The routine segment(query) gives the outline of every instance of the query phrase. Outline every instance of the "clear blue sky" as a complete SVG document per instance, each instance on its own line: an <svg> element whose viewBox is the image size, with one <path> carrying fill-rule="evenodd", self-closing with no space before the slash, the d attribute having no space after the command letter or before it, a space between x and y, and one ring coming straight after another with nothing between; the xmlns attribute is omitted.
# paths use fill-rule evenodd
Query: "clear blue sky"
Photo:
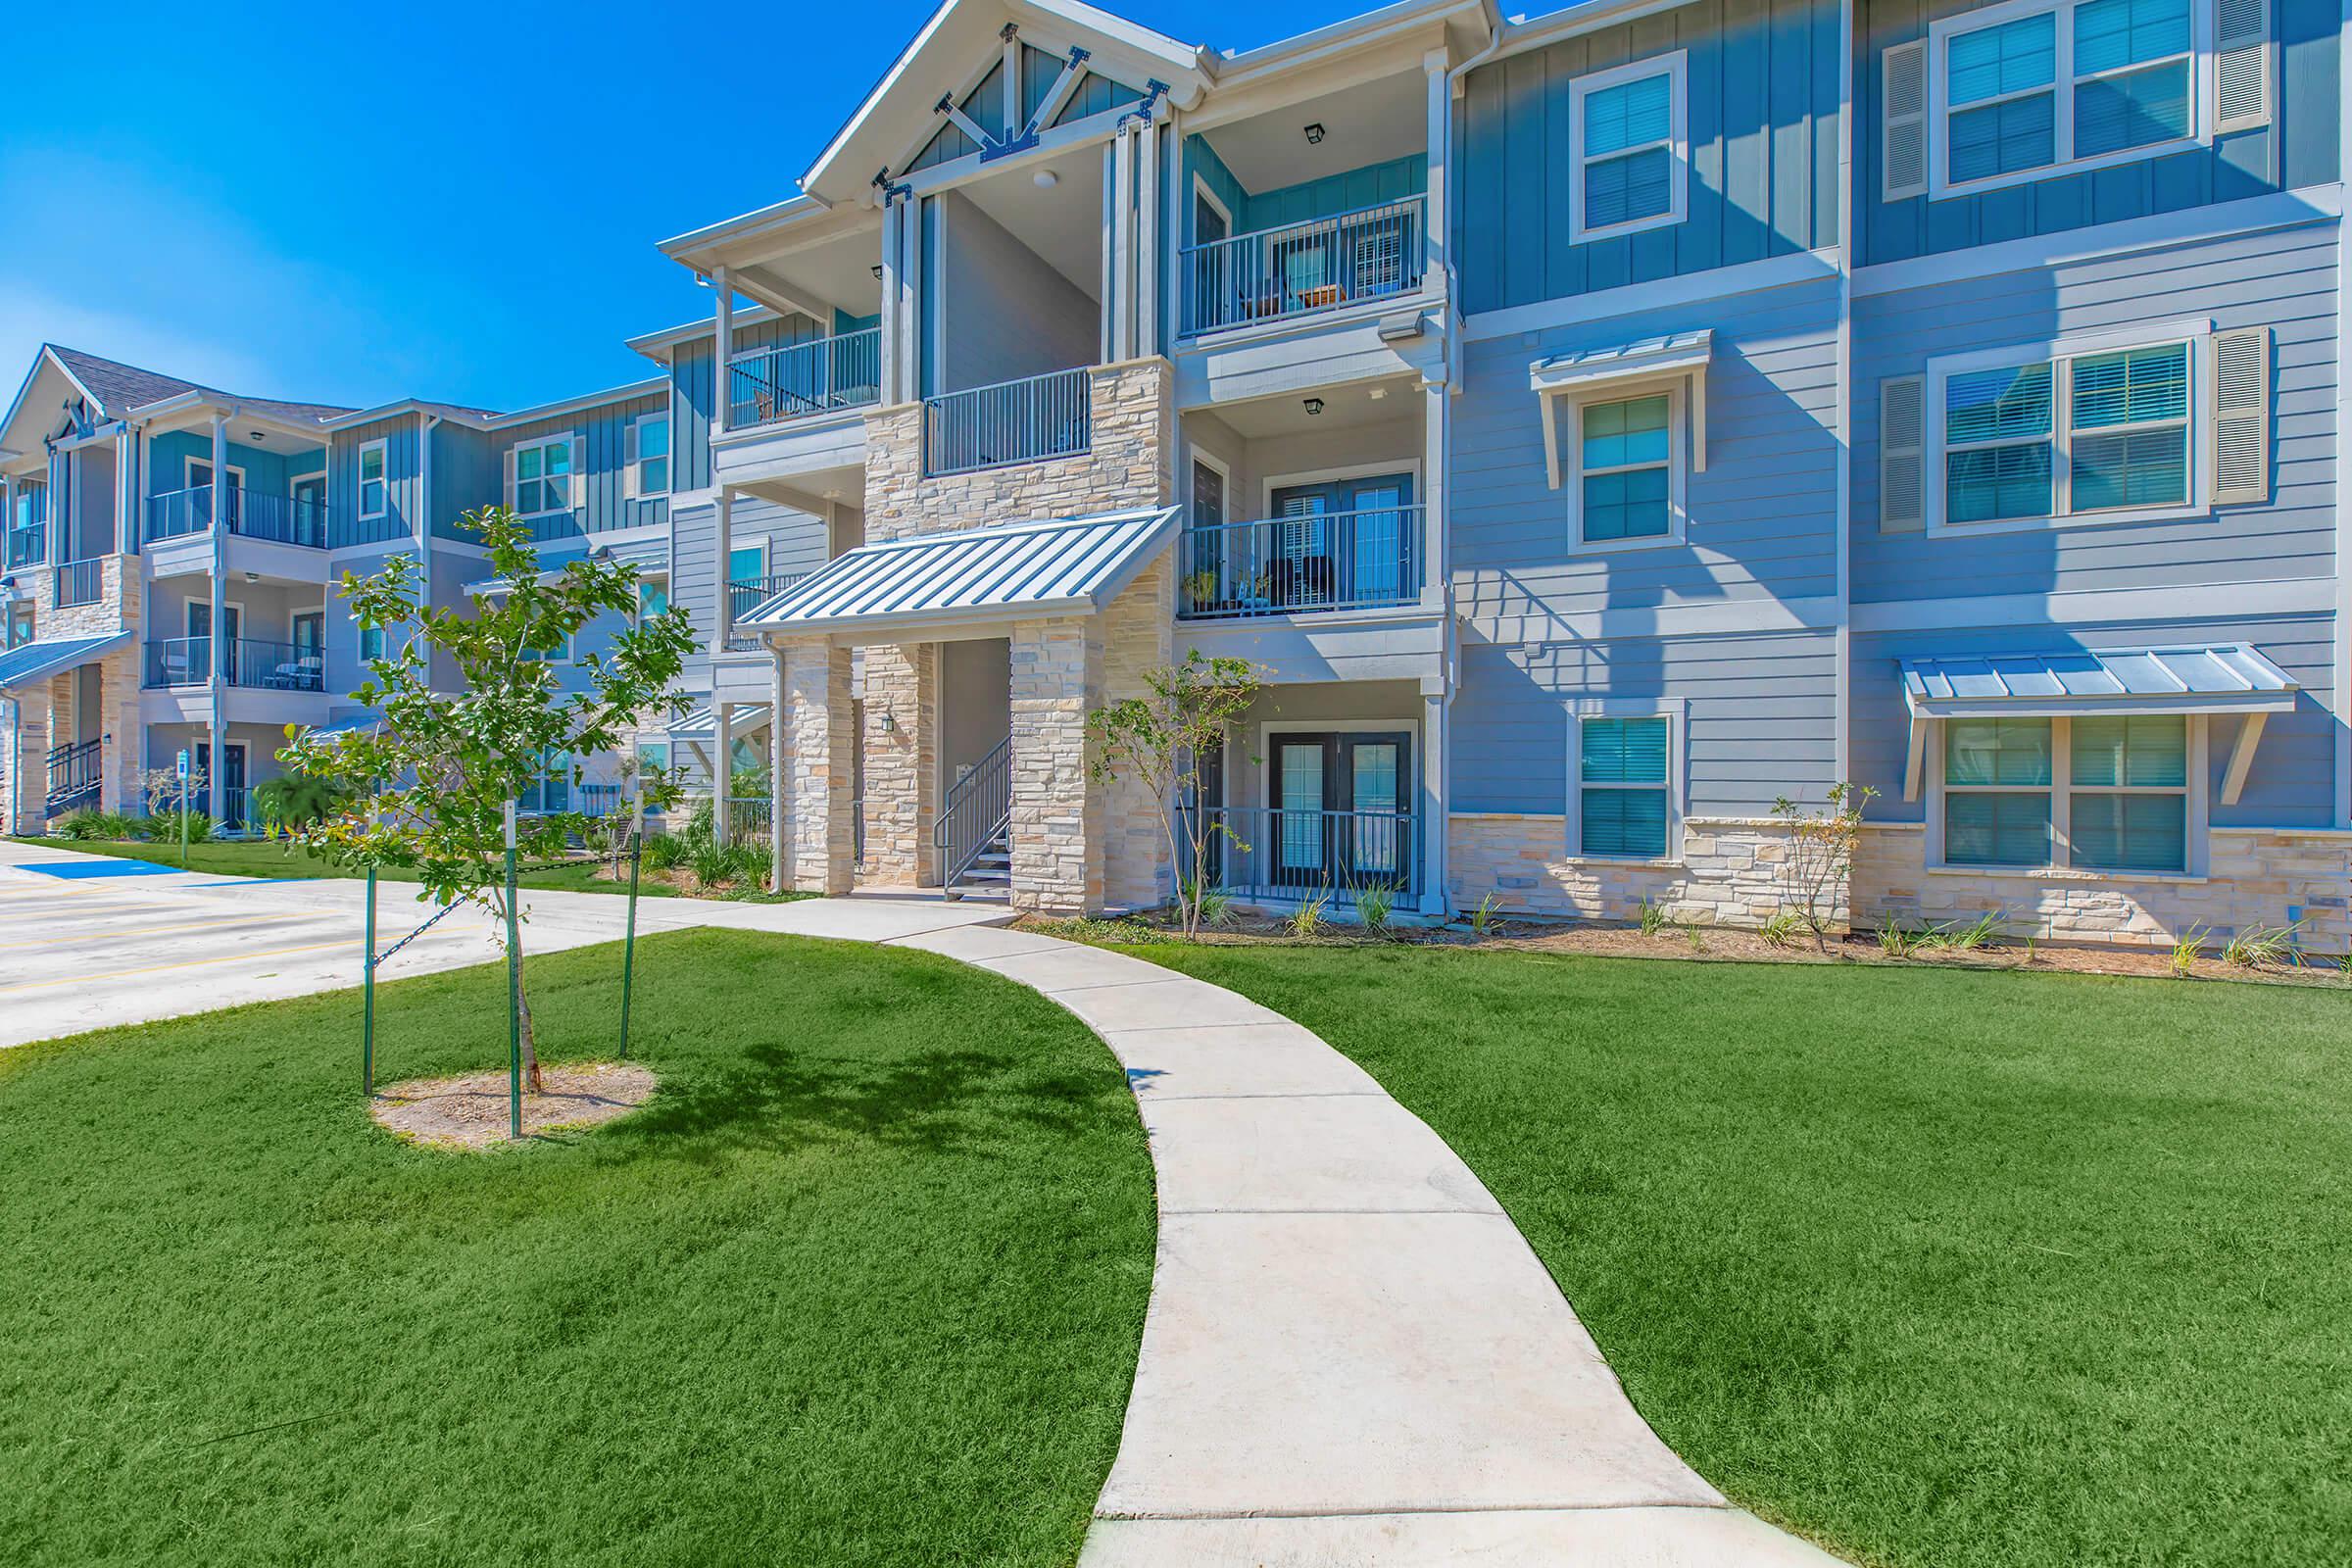
<svg viewBox="0 0 2352 1568"><path fill-rule="evenodd" d="M621 383L651 372L621 339L708 312L710 296L654 248L658 240L779 199L930 12L929 0L659 8L592 0L577 5L284 6L263 0L236 8L15 6L7 30L12 67L0 116L0 399L10 395L44 339L241 392L365 406L411 394L509 410ZM1250 48L1371 7L1372 0L1316 0L1278 6L1235 0L1133 0L1114 9L1174 36L1220 49Z"/></svg>

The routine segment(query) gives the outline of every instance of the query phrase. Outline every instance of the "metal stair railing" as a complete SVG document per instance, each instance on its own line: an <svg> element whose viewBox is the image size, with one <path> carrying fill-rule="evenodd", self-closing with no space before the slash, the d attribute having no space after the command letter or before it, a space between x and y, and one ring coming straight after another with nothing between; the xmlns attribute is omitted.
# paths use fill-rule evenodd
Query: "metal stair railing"
<svg viewBox="0 0 2352 1568"><path fill-rule="evenodd" d="M53 749L47 753L48 783L45 815L53 817L99 795L102 773L101 741L91 740Z"/></svg>
<svg viewBox="0 0 2352 1568"><path fill-rule="evenodd" d="M956 887L990 846L1009 830L1009 735L951 788L933 826L934 843L944 851L944 886Z"/></svg>

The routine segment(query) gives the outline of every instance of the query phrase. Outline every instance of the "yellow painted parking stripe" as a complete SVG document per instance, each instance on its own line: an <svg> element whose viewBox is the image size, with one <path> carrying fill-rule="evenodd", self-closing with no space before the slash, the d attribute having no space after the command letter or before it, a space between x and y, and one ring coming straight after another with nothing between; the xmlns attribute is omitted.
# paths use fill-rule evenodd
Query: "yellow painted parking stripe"
<svg viewBox="0 0 2352 1568"><path fill-rule="evenodd" d="M244 926L265 923L280 923L311 918L308 914L288 914L236 916L221 925L190 926L187 922L128 929L106 928L86 932L15 942L0 942L0 951L81 942L102 941L158 934L180 933L211 935L225 934L224 925Z"/></svg>
<svg viewBox="0 0 2352 1568"><path fill-rule="evenodd" d="M334 942L314 944L247 954L233 954L208 958L193 959L96 974L78 974L53 979L0 987L0 996L64 985L85 984L226 963L248 961L306 953L348 949L354 944L348 938Z"/></svg>

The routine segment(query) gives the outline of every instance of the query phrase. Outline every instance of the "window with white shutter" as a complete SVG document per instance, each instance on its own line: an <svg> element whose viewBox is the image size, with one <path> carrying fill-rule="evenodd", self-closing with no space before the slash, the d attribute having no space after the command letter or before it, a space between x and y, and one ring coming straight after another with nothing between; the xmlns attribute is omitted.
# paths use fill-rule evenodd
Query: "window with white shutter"
<svg viewBox="0 0 2352 1568"><path fill-rule="evenodd" d="M1924 527L1924 455L1925 378L1914 375L1885 378L1880 383L1880 528L1883 533L1918 531Z"/></svg>
<svg viewBox="0 0 2352 1568"><path fill-rule="evenodd" d="M2222 331L2213 338L2212 448L2214 453L2213 500L2221 505L2267 501L2270 485L2270 334L2267 327Z"/></svg>
<svg viewBox="0 0 2352 1568"><path fill-rule="evenodd" d="M1882 55L1882 96L1883 118L1882 153L1883 200L1893 201L1926 195L1928 188L1927 44L1925 39L1886 49Z"/></svg>
<svg viewBox="0 0 2352 1568"><path fill-rule="evenodd" d="M2266 125L2272 121L2271 91L2270 5L2267 0L2216 0L2214 127L2221 134Z"/></svg>

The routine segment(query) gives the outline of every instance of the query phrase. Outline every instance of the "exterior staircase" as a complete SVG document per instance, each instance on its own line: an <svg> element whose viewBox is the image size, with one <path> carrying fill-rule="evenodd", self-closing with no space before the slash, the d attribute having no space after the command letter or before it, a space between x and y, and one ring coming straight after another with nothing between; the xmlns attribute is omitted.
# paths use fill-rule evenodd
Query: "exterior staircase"
<svg viewBox="0 0 2352 1568"><path fill-rule="evenodd" d="M967 891L1009 894L1010 875L1009 802L1009 736L951 787L933 828L934 843L942 851L942 879L949 899L958 899Z"/></svg>
<svg viewBox="0 0 2352 1568"><path fill-rule="evenodd" d="M47 756L48 781L44 814L50 820L77 808L97 806L100 802L102 769L101 741L91 740L50 750Z"/></svg>

